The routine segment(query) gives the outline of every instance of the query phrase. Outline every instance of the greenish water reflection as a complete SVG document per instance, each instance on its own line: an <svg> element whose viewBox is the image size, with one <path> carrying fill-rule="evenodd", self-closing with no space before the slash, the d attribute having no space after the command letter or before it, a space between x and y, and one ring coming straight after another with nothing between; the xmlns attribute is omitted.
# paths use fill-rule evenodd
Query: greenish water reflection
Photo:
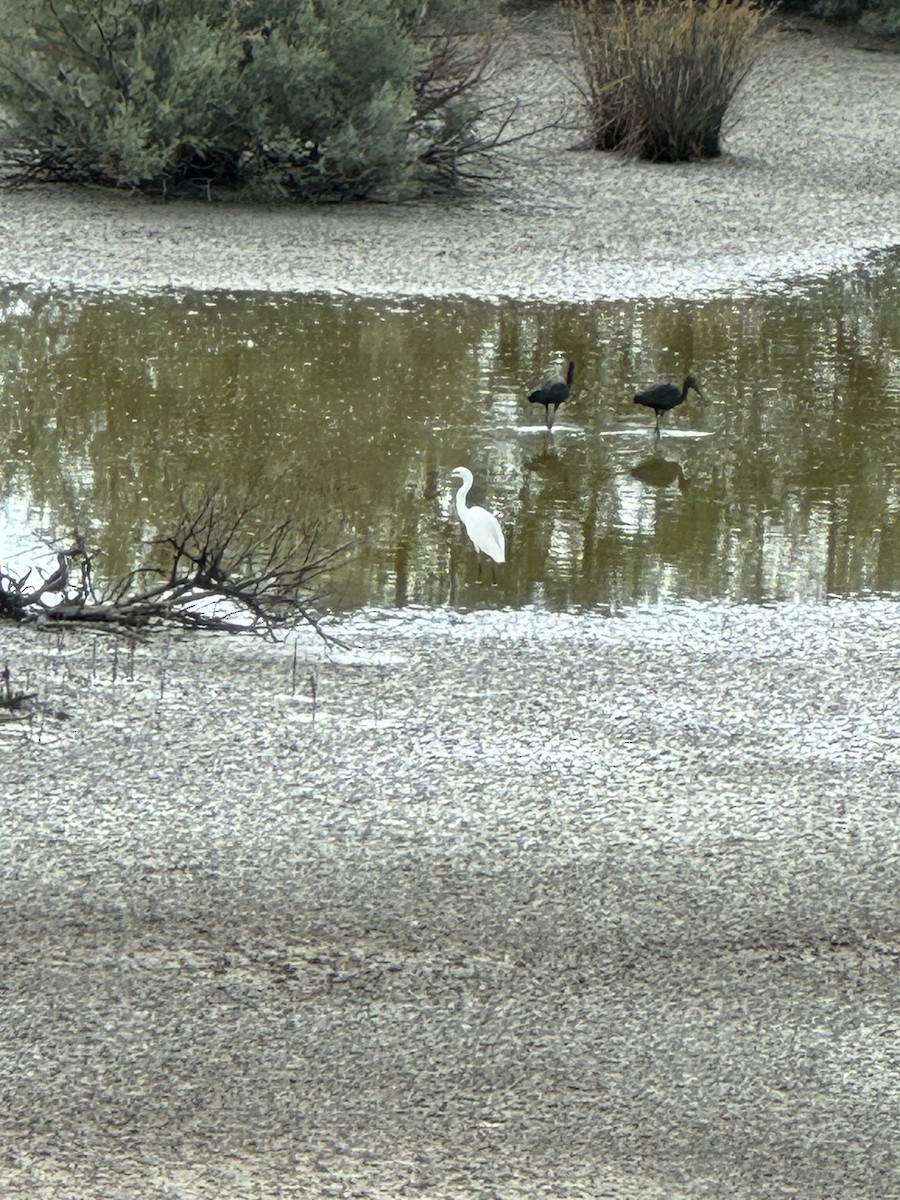
<svg viewBox="0 0 900 1200"><path fill-rule="evenodd" d="M711 598L751 601L900 589L900 257L892 256L865 271L777 296L738 301L548 305L465 301L381 303L323 298L201 294L136 298L5 292L0 310L0 562L19 556L25 530L89 527L110 574L127 569L135 541L167 525L185 490L214 487L234 496L268 495L303 520L321 519L331 539L356 538L354 560L342 574L340 604L541 604L552 608ZM471 500L488 504L506 528L509 559L494 588L479 568L452 508L451 468L468 464L477 476ZM683 376L689 366L698 373L710 403L694 398L663 418L663 437L653 442L653 414L630 403L635 386ZM551 436L523 396L571 355L579 366L575 390Z"/></svg>

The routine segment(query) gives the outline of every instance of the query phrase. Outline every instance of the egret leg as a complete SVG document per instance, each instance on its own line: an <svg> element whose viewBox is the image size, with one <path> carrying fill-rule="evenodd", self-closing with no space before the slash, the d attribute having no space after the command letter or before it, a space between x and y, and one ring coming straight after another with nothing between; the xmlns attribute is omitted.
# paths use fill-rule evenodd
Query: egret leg
<svg viewBox="0 0 900 1200"><path fill-rule="evenodd" d="M479 552L477 555L478 570L477 571L477 578L480 582L482 578L483 560L483 555ZM497 581L495 565L492 559L491 562L491 567L492 583L496 585Z"/></svg>

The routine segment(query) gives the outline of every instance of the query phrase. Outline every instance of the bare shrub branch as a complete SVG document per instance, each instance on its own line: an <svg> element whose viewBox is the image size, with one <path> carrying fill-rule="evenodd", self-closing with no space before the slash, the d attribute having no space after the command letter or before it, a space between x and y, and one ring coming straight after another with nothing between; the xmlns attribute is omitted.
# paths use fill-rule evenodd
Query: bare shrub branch
<svg viewBox="0 0 900 1200"><path fill-rule="evenodd" d="M27 692L13 691L9 663L7 662L0 673L0 720L6 720L13 719L26 713L32 701L36 700L37 692Z"/></svg>
<svg viewBox="0 0 900 1200"><path fill-rule="evenodd" d="M172 533L152 540L145 548L144 560L125 577L97 590L94 581L94 555L79 536L68 549L57 552L58 569L33 581L31 570L19 579L0 567L0 617L44 623L79 622L130 630L145 629L155 624L174 624L187 628L252 634L272 638L305 622L328 642L340 644L323 626L316 609L328 593L313 587L342 561L350 545L329 548L317 527L299 528L287 520L259 532L258 512L250 505L232 510L212 496L207 496L195 510L183 516Z"/></svg>

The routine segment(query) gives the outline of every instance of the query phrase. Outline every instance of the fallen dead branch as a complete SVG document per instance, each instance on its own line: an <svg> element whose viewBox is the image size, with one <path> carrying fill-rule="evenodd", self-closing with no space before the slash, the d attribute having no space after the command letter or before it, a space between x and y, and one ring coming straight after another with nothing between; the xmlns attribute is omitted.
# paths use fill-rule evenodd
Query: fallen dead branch
<svg viewBox="0 0 900 1200"><path fill-rule="evenodd" d="M301 624L309 624L326 642L340 644L324 627L316 610L327 594L316 587L344 558L349 545L327 548L317 527L298 528L289 520L260 531L259 515L252 505L232 510L208 496L192 514L185 515L172 533L154 539L144 546L143 561L124 578L100 589L95 582L95 554L78 535L67 549L57 551L57 567L50 575L30 570L17 579L0 565L0 616L47 626L76 623L134 632L159 624L196 629L251 634L272 638Z"/></svg>

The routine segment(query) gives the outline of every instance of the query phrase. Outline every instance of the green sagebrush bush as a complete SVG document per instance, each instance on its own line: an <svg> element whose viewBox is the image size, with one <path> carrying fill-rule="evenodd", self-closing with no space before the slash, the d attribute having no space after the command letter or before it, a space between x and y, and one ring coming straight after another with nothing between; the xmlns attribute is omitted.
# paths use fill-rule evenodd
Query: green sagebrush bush
<svg viewBox="0 0 900 1200"><path fill-rule="evenodd" d="M601 150L620 149L646 160L669 162L716 156L721 152L721 130L728 109L756 56L763 13L753 0L612 0L565 0L573 22L585 78L584 94L593 144Z"/></svg>
<svg viewBox="0 0 900 1200"><path fill-rule="evenodd" d="M487 33L459 50L459 22L484 17L490 0L440 0L437 24L418 0L154 0L0 0L0 97L7 174L15 180L46 178L164 191L225 185L302 198L397 198L454 177L460 155L481 145L473 131L480 112L470 96L490 53Z"/></svg>
<svg viewBox="0 0 900 1200"><path fill-rule="evenodd" d="M860 20L862 26L872 32L893 35L900 35L900 0L868 0L864 7Z"/></svg>
<svg viewBox="0 0 900 1200"><path fill-rule="evenodd" d="M848 23L857 23L860 27L873 34L884 35L900 35L900 0L782 0L782 7L788 14L805 13L833 22Z"/></svg>

